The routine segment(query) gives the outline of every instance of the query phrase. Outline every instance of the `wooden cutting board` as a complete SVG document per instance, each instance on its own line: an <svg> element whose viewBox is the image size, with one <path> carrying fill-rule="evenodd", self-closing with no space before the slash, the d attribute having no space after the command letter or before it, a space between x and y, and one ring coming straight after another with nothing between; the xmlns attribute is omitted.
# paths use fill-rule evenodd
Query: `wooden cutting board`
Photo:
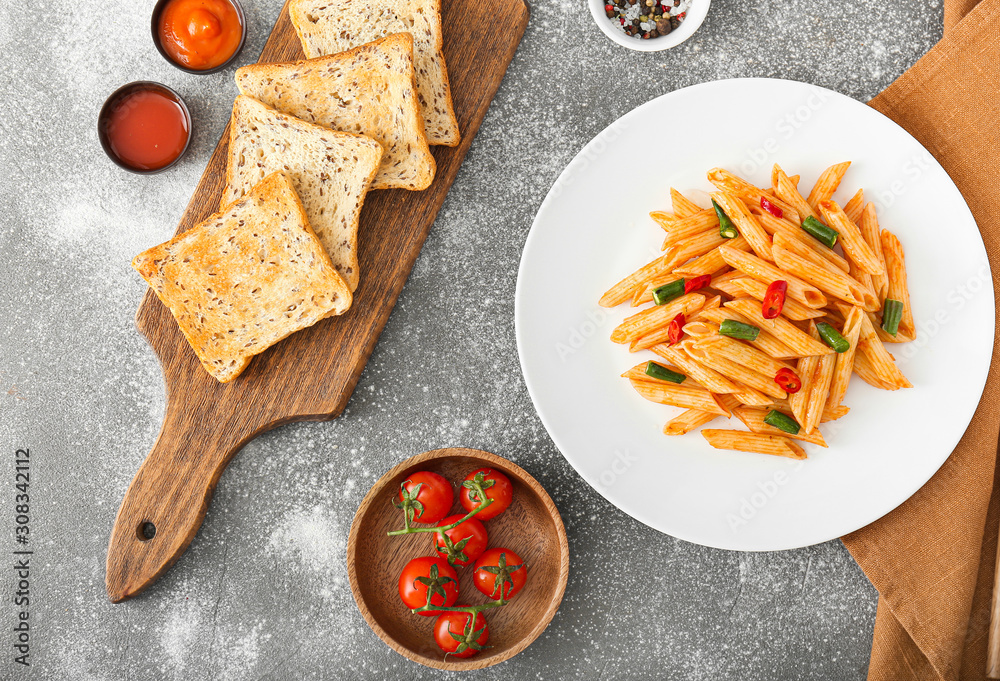
<svg viewBox="0 0 1000 681"><path fill-rule="evenodd" d="M108 550L106 580L108 597L116 603L135 595L159 578L185 551L201 524L216 483L229 460L252 438L278 425L300 420L324 420L336 417L346 405L520 41L530 14L523 0L442 0L444 50L462 141L457 147L431 147L438 166L433 184L425 191L383 190L369 193L360 218L359 239L360 284L349 312L299 332L254 358L244 373L230 384L220 384L202 368L169 311L149 290L135 315L137 327L148 339L162 365L167 391L166 413L158 439L130 485L117 515ZM227 127L176 230L183 232L217 210L223 189L229 132ZM302 59L303 55L285 4L258 61L275 62Z"/></svg>

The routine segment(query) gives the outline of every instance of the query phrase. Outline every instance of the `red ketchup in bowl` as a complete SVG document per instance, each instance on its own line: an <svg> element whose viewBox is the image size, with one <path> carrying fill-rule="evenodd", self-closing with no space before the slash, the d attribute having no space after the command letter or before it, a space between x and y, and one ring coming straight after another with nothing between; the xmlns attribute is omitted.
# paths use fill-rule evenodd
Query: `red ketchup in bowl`
<svg viewBox="0 0 1000 681"><path fill-rule="evenodd" d="M164 86L140 83L133 87L127 87L108 100L101 114L100 131L101 140L110 156L123 167L140 172L149 172L163 169L175 162L185 151L191 134L190 116L184 104L176 94Z"/></svg>

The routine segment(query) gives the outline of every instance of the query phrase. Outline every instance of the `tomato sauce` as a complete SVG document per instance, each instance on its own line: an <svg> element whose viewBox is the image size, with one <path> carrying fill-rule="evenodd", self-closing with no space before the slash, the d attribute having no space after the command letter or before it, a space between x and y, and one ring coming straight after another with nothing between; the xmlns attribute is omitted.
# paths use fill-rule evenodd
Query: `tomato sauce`
<svg viewBox="0 0 1000 681"><path fill-rule="evenodd" d="M243 26L237 8L228 0L172 0L164 6L159 18L158 34L161 45L170 58L183 67L195 70L207 70L220 66L229 60L240 47L243 37Z"/></svg>
<svg viewBox="0 0 1000 681"><path fill-rule="evenodd" d="M174 95L167 90L151 87L127 92L113 104L104 123L103 133L111 151L124 165L137 170L149 171L163 168L177 159L185 150L190 134L190 122L186 110Z"/></svg>

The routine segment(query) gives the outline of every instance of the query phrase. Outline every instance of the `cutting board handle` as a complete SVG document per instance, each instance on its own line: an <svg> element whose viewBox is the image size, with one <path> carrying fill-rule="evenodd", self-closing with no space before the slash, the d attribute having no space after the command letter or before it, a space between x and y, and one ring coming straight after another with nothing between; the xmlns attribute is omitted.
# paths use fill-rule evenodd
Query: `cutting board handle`
<svg viewBox="0 0 1000 681"><path fill-rule="evenodd" d="M187 548L200 527L216 484L227 463L252 435L245 432L247 424L236 425L239 420L222 418L209 403L188 403L179 407L170 400L158 439L128 488L117 515L108 549L106 571L106 589L111 602L119 602L135 595L151 584L173 564Z"/></svg>

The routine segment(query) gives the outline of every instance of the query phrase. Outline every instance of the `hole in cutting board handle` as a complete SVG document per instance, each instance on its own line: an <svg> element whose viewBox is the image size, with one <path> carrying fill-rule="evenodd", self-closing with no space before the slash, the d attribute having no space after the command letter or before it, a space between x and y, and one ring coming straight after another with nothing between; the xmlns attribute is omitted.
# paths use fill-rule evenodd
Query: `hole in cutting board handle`
<svg viewBox="0 0 1000 681"><path fill-rule="evenodd" d="M156 534L156 526L150 521L143 521L137 526L136 535L139 540L144 542L153 539Z"/></svg>

